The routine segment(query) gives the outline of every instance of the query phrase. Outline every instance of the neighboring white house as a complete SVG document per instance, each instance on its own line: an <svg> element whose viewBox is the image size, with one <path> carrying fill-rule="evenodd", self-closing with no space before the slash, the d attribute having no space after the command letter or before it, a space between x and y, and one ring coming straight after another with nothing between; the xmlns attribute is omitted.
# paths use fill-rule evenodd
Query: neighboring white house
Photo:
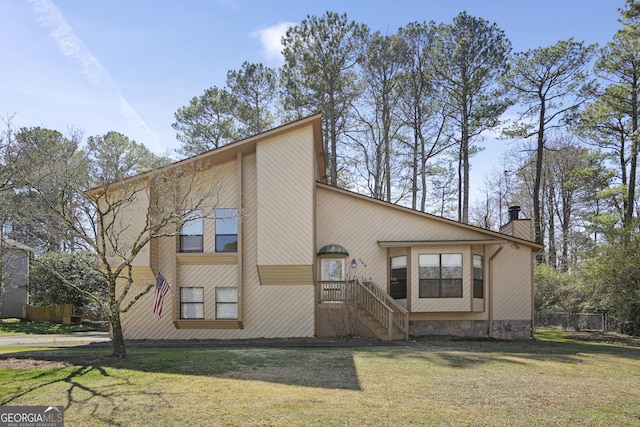
<svg viewBox="0 0 640 427"><path fill-rule="evenodd" d="M0 276L1 285L0 290L0 318L22 318L24 314L24 308L28 300L28 291L29 255L32 249L11 239L2 239L0 242L2 246L0 250L2 254L2 268Z"/></svg>

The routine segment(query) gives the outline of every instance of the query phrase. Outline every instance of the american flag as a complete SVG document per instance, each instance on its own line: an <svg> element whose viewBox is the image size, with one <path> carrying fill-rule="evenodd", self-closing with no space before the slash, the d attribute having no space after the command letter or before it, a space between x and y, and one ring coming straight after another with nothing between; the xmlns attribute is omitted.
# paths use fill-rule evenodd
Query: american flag
<svg viewBox="0 0 640 427"><path fill-rule="evenodd" d="M169 290L169 285L161 273L159 271L157 278L156 286L155 291L155 301L153 311L160 319L162 315L164 297Z"/></svg>

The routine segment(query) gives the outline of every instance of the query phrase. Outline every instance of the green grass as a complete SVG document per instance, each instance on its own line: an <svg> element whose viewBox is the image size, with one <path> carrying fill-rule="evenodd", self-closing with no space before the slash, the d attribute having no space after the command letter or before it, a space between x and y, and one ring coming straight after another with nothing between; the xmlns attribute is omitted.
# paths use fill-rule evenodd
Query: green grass
<svg viewBox="0 0 640 427"><path fill-rule="evenodd" d="M0 349L0 405L64 405L66 425L102 426L319 425L364 425L379 426L426 425L494 426L569 425L640 425L640 349L631 347L578 341L556 331L543 331L534 342L461 341L442 339L425 339L415 343L399 346L334 348L130 348L125 360L108 357L110 349L88 347L57 349Z"/></svg>
<svg viewBox="0 0 640 427"><path fill-rule="evenodd" d="M14 334L62 334L83 331L96 330L85 325L64 325L60 323L44 322L18 321L1 321L0 324L0 336L4 336ZM9 320L15 320L13 319L6 319Z"/></svg>

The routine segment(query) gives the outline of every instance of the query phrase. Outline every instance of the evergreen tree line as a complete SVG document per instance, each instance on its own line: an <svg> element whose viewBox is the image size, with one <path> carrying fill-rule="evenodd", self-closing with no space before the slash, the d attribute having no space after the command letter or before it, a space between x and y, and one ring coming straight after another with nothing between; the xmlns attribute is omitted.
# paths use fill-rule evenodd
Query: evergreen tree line
<svg viewBox="0 0 640 427"><path fill-rule="evenodd" d="M180 154L187 157L321 111L329 183L388 201L494 230L507 221L505 208L516 203L533 223L533 239L546 247L539 255L536 276L536 308L542 310L607 311L624 323L626 330L640 334L640 269L636 190L637 158L640 137L638 111L640 72L640 14L637 0L628 0L620 15L621 28L605 46L586 45L573 39L515 54L508 39L496 25L462 11L451 23L412 22L391 35L374 32L338 13L310 16L288 31L282 40L284 64L279 70L245 62L239 70L227 72L226 87L210 87L175 113L174 127L182 144ZM123 261L115 275L92 267L92 257L104 265L110 255L98 243L97 234L112 230L103 221L113 221L122 206L135 200L137 188L124 199L111 199L107 214L86 192L169 162L117 132L85 139L77 131L64 135L57 131L35 127L13 130L8 119L0 140L0 219L3 235L36 248L36 253L77 254L78 263L98 274L109 289L108 308L118 329L122 299L115 292L115 277L125 278L133 254L143 248L131 244L119 254ZM485 192L476 204L470 205L470 162L489 132L512 144L513 149L497 161L496 171L485 179ZM43 258L42 266L57 279L97 304L105 299L97 295L93 278L90 290L83 290L83 281L56 272L56 260ZM160 222L179 223L184 212L176 208ZM164 235L166 228L147 230L144 238ZM157 179L148 185L163 186Z"/></svg>
<svg viewBox="0 0 640 427"><path fill-rule="evenodd" d="M211 87L176 112L173 126L181 143L181 155L193 155L316 112L322 112L328 183L377 198L494 230L507 221L507 207L516 203L533 223L533 240L546 246L539 259L537 310L604 310L620 317L630 330L640 332L640 263L632 261L627 269L618 269L617 256L626 263L637 253L637 161L640 136L638 110L640 74L640 6L636 0L628 0L620 13L620 29L605 46L588 45L570 38L550 46L514 53L506 34L496 25L462 11L451 23L411 22L393 34L384 34L333 12L308 17L282 37L284 64L279 70L245 62L239 70L228 71L226 87ZM470 172L472 156L483 148L478 144L489 135L498 135L491 144L511 142L512 149L498 160L492 174L485 177L484 190L476 203L470 205ZM567 292L566 286L579 288L580 292ZM539 283L551 280L551 287Z"/></svg>

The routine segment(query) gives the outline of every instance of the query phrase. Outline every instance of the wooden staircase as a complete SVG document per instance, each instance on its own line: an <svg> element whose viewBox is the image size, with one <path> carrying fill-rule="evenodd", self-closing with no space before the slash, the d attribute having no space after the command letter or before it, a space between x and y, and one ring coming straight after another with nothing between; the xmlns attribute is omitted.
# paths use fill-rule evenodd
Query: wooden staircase
<svg viewBox="0 0 640 427"><path fill-rule="evenodd" d="M408 312L384 291L370 282L362 282L355 280L348 281L316 282L317 298L316 314L317 318L330 319L334 332L340 330L339 334L352 334L359 335L366 331L365 335L369 335L385 341L402 340L407 340L409 335Z"/></svg>
<svg viewBox="0 0 640 427"><path fill-rule="evenodd" d="M386 341L403 340L408 340L409 334L408 313L405 309L395 302L395 300L384 291L370 282L365 282L355 281L355 300L356 318L379 339Z"/></svg>
<svg viewBox="0 0 640 427"><path fill-rule="evenodd" d="M394 325L390 335L387 327L381 323L373 316L361 310L358 314L358 320L364 328L370 331L373 336L383 341L400 341L408 339L400 328Z"/></svg>

